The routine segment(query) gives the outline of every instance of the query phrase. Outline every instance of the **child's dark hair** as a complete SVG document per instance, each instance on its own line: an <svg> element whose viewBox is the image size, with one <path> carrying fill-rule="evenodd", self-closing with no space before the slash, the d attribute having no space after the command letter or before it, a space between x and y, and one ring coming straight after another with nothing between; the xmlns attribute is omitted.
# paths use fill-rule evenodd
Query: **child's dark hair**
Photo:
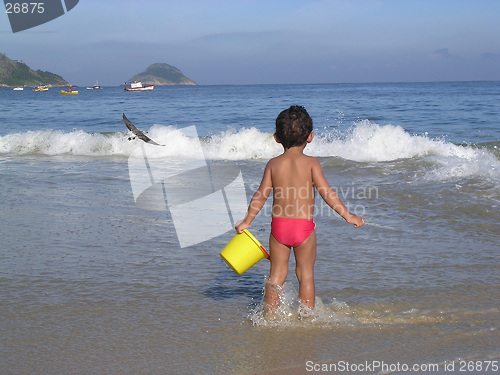
<svg viewBox="0 0 500 375"><path fill-rule="evenodd" d="M303 145L306 141L313 129L313 124L312 119L304 107L294 105L280 113L276 119L276 136L278 140L286 150L291 147Z"/></svg>

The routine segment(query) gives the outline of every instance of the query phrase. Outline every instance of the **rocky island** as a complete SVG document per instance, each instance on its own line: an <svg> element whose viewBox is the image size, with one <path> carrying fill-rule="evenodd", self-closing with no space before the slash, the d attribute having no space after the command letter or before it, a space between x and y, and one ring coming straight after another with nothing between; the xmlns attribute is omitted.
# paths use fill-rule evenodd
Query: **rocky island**
<svg viewBox="0 0 500 375"><path fill-rule="evenodd" d="M177 68L173 66L169 65L165 63L156 63L151 65L143 72L136 75L129 79L129 81L140 81L145 84L160 85L158 86L167 85L198 85L195 82L183 75L181 71Z"/></svg>
<svg viewBox="0 0 500 375"><path fill-rule="evenodd" d="M32 69L22 61L16 61L9 58L4 54L0 53L0 87L17 87L40 86L68 86L70 84L60 76L51 72ZM162 86L165 85L197 85L197 83L188 78L177 68L165 63L156 63L151 65L143 72L136 75L129 79L129 81L139 81L145 84Z"/></svg>
<svg viewBox="0 0 500 375"><path fill-rule="evenodd" d="M0 53L0 87L37 86L43 85L48 86L66 86L70 84L60 76L51 72L31 69L30 67L23 62L15 61L10 59L4 54Z"/></svg>

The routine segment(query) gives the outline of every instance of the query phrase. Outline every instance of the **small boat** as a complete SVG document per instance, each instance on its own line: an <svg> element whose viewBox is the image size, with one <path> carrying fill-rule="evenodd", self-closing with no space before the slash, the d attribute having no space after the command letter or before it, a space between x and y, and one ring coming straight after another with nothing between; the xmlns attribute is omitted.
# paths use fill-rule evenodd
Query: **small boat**
<svg viewBox="0 0 500 375"><path fill-rule="evenodd" d="M44 86L39 86L35 88L34 87L33 91L36 92L48 91L49 89L48 87Z"/></svg>
<svg viewBox="0 0 500 375"><path fill-rule="evenodd" d="M12 90L17 91L22 91L25 89L22 87L16 87Z"/></svg>
<svg viewBox="0 0 500 375"><path fill-rule="evenodd" d="M74 91L73 88L73 86L69 86L68 91L62 90L60 90L60 94L63 95L77 95L78 93L78 91Z"/></svg>
<svg viewBox="0 0 500 375"><path fill-rule="evenodd" d="M93 85L93 87L87 87L87 90L91 90L102 89L102 88L97 81L96 84Z"/></svg>
<svg viewBox="0 0 500 375"><path fill-rule="evenodd" d="M130 82L130 87L125 87L124 90L127 91L151 91L154 89L154 85L147 85L143 86L142 83L143 82L136 81L132 81L134 82Z"/></svg>

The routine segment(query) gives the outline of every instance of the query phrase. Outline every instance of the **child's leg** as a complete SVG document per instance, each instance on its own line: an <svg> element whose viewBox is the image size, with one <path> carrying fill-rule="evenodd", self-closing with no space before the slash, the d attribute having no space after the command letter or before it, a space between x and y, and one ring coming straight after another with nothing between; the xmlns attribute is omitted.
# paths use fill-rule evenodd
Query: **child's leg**
<svg viewBox="0 0 500 375"><path fill-rule="evenodd" d="M282 244L276 240L271 233L269 242L270 246L270 257L271 265L270 270L269 283L265 289L265 296L266 312L274 312L278 306L279 302L279 297L278 290L272 284L282 286L287 277L290 252L290 247Z"/></svg>
<svg viewBox="0 0 500 375"><path fill-rule="evenodd" d="M315 232L312 232L310 236L300 245L294 249L294 253L296 261L296 275L299 282L299 298L307 307L314 307L315 303L314 267L316 256L316 237Z"/></svg>

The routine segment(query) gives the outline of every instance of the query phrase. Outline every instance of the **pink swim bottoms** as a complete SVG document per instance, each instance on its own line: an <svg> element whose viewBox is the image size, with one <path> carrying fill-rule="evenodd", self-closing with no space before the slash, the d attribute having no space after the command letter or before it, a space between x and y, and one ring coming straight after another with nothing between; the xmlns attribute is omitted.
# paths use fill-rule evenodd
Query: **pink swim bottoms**
<svg viewBox="0 0 500 375"><path fill-rule="evenodd" d="M296 247L303 243L315 229L315 224L313 219L288 218L274 217L271 223L271 233L277 241L286 246Z"/></svg>

